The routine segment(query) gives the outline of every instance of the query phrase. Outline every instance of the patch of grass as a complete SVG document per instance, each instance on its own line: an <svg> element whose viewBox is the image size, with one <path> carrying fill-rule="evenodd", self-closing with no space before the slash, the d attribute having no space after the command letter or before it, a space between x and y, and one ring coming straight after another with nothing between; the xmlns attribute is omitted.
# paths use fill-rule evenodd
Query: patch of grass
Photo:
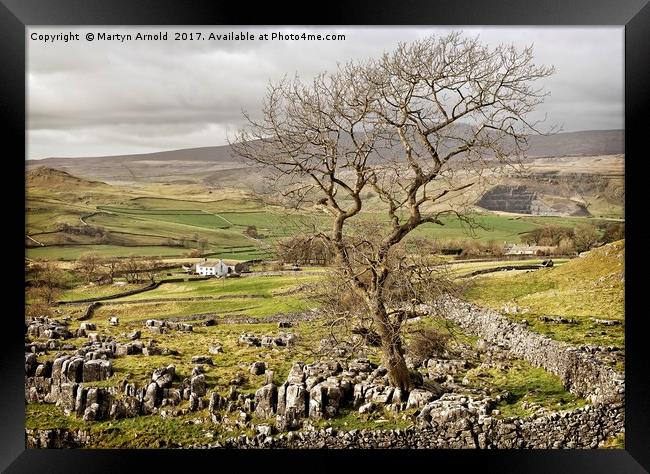
<svg viewBox="0 0 650 474"><path fill-rule="evenodd" d="M186 415L177 417L164 419L159 416L141 416L133 418L96 422L85 422L73 415L65 416L59 408L54 405L46 404L27 404L26 409L26 429L35 429L64 428L71 429L85 429L90 431L92 442L89 448L128 448L132 449L151 448L159 448L188 445L199 442L206 442L206 431L213 430L219 427L211 423L198 425L187 422L193 419L207 416L206 411L190 413Z"/></svg>
<svg viewBox="0 0 650 474"><path fill-rule="evenodd" d="M625 449L625 432L616 435L607 439L599 449Z"/></svg>
<svg viewBox="0 0 650 474"><path fill-rule="evenodd" d="M367 429L375 430L380 429L385 430L404 429L413 425L412 417L417 409L412 409L399 412L393 412L383 409L366 414L359 414L357 410L342 408L336 417L315 422L314 426L320 429L322 428L331 427L344 431Z"/></svg>
<svg viewBox="0 0 650 474"><path fill-rule="evenodd" d="M508 315L515 320L527 319L532 330L546 334L553 338L575 344L591 344L624 346L624 242L618 241L594 250L583 257L574 259L559 267L542 269L529 273L514 275L497 275L476 277L464 296L472 302L499 310L506 304L516 303L520 307L529 309L527 314ZM566 324L544 323L537 318L541 315L557 315L575 319L578 324ZM617 326L598 326L591 318L617 320L623 323Z"/></svg>
<svg viewBox="0 0 650 474"><path fill-rule="evenodd" d="M506 400L500 402L498 406L502 416L508 416L525 417L533 414L534 409L522 407L524 401L554 411L573 409L585 405L586 401L577 397L566 390L558 377L540 368L534 367L522 360L514 360L508 369L483 369L479 367L468 370L465 375L471 384L485 387L495 394L504 390L510 392L511 396Z"/></svg>
<svg viewBox="0 0 650 474"><path fill-rule="evenodd" d="M319 279L320 275L301 274L297 272L279 276L253 276L228 279L213 279L174 283L166 283L151 291L146 292L121 298L115 301L136 301L144 299L161 298L159 299L170 298L208 296L212 297L227 296L248 296L271 297L278 291L286 291L308 283L313 283Z"/></svg>
<svg viewBox="0 0 650 474"><path fill-rule="evenodd" d="M146 286L145 284L109 285L83 285L73 288L65 290L60 299L62 301L71 301L81 299L104 297L125 292Z"/></svg>
<svg viewBox="0 0 650 474"><path fill-rule="evenodd" d="M120 305L107 302L96 310L91 321L106 319L113 315L118 316L122 322L134 321L141 322L146 319L157 318L164 319L169 317L186 316L195 314L214 313L219 316L227 316L236 315L254 317L263 317L278 313L292 313L315 308L317 304L308 300L293 296L282 296L284 297L245 299L229 299L194 301L165 301L128 304Z"/></svg>
<svg viewBox="0 0 650 474"><path fill-rule="evenodd" d="M38 260L75 260L85 253L94 253L102 257L109 257L114 256L118 257L139 256L179 256L187 253L189 249L165 246L137 246L129 247L109 245L62 245L58 246L37 247L26 249L26 256L31 259Z"/></svg>
<svg viewBox="0 0 650 474"><path fill-rule="evenodd" d="M487 269L496 268L507 266L536 265L541 264L544 259L533 259L529 260L519 260L497 261L467 262L459 261L451 262L449 265L450 274L454 276L459 276L466 275L475 271ZM568 259L557 259L553 258L554 266L557 267L569 261Z"/></svg>

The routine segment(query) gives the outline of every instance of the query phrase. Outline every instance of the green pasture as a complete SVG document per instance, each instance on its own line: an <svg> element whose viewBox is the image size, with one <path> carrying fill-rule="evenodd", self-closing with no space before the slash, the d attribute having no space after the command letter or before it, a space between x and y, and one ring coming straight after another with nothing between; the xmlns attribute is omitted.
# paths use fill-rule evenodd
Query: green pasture
<svg viewBox="0 0 650 474"><path fill-rule="evenodd" d="M618 241L593 250L584 257L574 259L558 267L540 269L529 273L510 275L506 272L474 277L464 297L478 304L500 309L505 305L515 303L522 308L528 309L528 313L509 316L517 320L526 319L531 329L557 339L574 344L614 345L624 347L624 322L625 317L624 294L624 241ZM554 324L540 321L538 316L562 316L576 320L577 324ZM596 324L593 319L619 320L622 324L617 326L604 326Z"/></svg>
<svg viewBox="0 0 650 474"><path fill-rule="evenodd" d="M287 276L250 276L238 278L215 279L177 283L166 283L151 291L125 297L116 301L135 301L143 299L160 298L178 298L192 296L204 296L217 297L231 295L241 295L265 297L269 298L274 296L274 292L280 291L284 292L300 285L316 282L320 277L316 275L301 275L297 273L292 273Z"/></svg>
<svg viewBox="0 0 650 474"><path fill-rule="evenodd" d="M145 257L150 256L180 256L185 254L190 250L185 248L162 246L137 246L129 247L110 245L66 245L62 246L54 246L38 247L26 249L26 257L35 260L75 260L85 253L93 253L103 257L116 257L141 256Z"/></svg>

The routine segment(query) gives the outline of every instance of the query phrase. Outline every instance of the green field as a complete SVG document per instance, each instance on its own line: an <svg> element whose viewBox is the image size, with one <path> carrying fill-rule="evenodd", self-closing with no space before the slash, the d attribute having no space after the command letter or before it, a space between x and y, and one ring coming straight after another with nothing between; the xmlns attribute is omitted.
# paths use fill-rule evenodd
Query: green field
<svg viewBox="0 0 650 474"><path fill-rule="evenodd" d="M75 260L85 253L93 253L103 257L110 257L115 256L119 257L138 256L182 256L190 250L184 248L161 246L139 246L129 247L109 245L66 245L64 246L51 246L30 248L26 250L26 256L31 259L58 260Z"/></svg>
<svg viewBox="0 0 650 474"><path fill-rule="evenodd" d="M500 309L505 305L514 303L529 310L526 314L511 315L515 320L527 319L531 329L573 344L591 344L624 346L624 257L625 247L624 241L617 241L589 252L585 257L574 259L558 267L542 269L529 273L510 275L505 272L475 277L465 296L478 304ZM550 324L539 321L538 316L549 316L574 318L578 324ZM595 324L592 318L621 321L623 324L616 326L602 326Z"/></svg>
<svg viewBox="0 0 650 474"><path fill-rule="evenodd" d="M132 301L155 298L172 298L204 296L217 297L229 295L243 295L265 297L272 297L275 292L282 290L286 291L298 285L315 282L320 277L316 275L302 275L298 273L285 276L257 276L237 278L217 279L177 283L166 283L151 291L126 297L116 301Z"/></svg>
<svg viewBox="0 0 650 474"><path fill-rule="evenodd" d="M81 299L96 298L109 296L144 287L148 284L145 283L143 284L108 285L81 285L65 290L59 299L61 301L72 301Z"/></svg>
<svg viewBox="0 0 650 474"><path fill-rule="evenodd" d="M197 240L207 240L207 253L225 258L241 260L270 257L267 246L284 237L315 230L329 230L331 218L320 211L310 210L295 211L263 204L242 195L221 199L205 198L205 194L189 199L137 196L145 192L134 188L121 189L106 185L89 190L30 188L27 195L27 234L48 247L28 249L29 258L47 258L74 259L86 251L94 251L101 255L181 256L198 246ZM444 225L426 224L415 229L407 239L419 238L451 240L476 239L481 242L520 242L523 234L541 226L552 224L573 227L576 223L591 221L585 218L578 218L477 214L470 216L477 225L473 228L454 217L443 217ZM350 220L354 232L354 223L368 221L387 223L386 214L373 212L372 207ZM97 236L83 234L84 223L109 233L100 242ZM75 233L53 233L61 222L76 227L80 230ZM243 232L250 226L255 226L260 241L248 238ZM168 247L172 240L185 242L185 247ZM65 249L51 246L65 244ZM79 244L91 244L86 248Z"/></svg>
<svg viewBox="0 0 650 474"><path fill-rule="evenodd" d="M482 242L487 242L491 240L514 242L520 242L522 234L530 231L538 227L535 223L530 222L526 219L519 219L512 217L497 215L476 215L472 216L476 223L482 227L471 228L465 223L455 218L447 217L441 219L444 225L427 224L416 229L412 234L413 237L422 237L442 239L452 239L475 238Z"/></svg>
<svg viewBox="0 0 650 474"><path fill-rule="evenodd" d="M492 261L468 262L459 261L455 262L450 262L448 267L450 274L457 277L469 274L475 271L510 266L535 265L541 264L544 259L532 259L528 260L514 260ZM554 266L559 266L570 260L568 259L557 259L553 258Z"/></svg>
<svg viewBox="0 0 650 474"><path fill-rule="evenodd" d="M272 298L236 298L215 300L200 300L196 301L163 299L156 302L140 302L135 301L131 304L117 304L112 300L105 303L94 314L99 318L107 318L114 315L125 321L137 321L142 323L145 319L184 316L209 313L221 316L242 316L259 318L281 313L293 313L314 308L316 304L298 296L283 296Z"/></svg>

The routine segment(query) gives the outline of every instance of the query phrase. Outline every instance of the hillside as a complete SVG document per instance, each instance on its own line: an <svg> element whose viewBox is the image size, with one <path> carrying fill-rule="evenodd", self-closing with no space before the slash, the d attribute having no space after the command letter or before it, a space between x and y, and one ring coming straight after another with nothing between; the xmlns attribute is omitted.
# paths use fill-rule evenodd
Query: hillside
<svg viewBox="0 0 650 474"><path fill-rule="evenodd" d="M473 288L467 291L466 297L472 301L501 310L506 306L518 306L519 310L510 316L519 321L525 319L532 329L575 344L624 345L624 275L625 241L620 240L593 250L558 267L539 270L532 272L501 272L473 279ZM560 317L570 321L562 322L544 321L541 317L554 318ZM596 320L616 321L609 325L599 324Z"/></svg>
<svg viewBox="0 0 650 474"><path fill-rule="evenodd" d="M550 157L573 156L607 155L620 154L624 154L624 130L590 130L576 132L560 133L550 136L533 135L528 138L528 143L530 147L527 153L529 157Z"/></svg>
<svg viewBox="0 0 650 474"><path fill-rule="evenodd" d="M65 171L45 166L40 166L26 172L25 178L27 187L40 187L52 189L57 188L74 189L105 186L105 183L101 182L77 177Z"/></svg>
<svg viewBox="0 0 650 474"><path fill-rule="evenodd" d="M248 166L238 157L232 154L229 145L182 149L152 153L111 156L64 158L48 158L41 160L28 160L26 164L28 169L38 166L46 166L62 170L74 175L111 182L145 182L156 181L169 182L181 180L189 182L204 182L218 186L235 186L244 180L248 184L256 179ZM587 156L620 154L624 153L623 141L624 130L609 130L605 131L586 131L558 134L550 136L529 136L529 145L528 156L532 158L571 156Z"/></svg>

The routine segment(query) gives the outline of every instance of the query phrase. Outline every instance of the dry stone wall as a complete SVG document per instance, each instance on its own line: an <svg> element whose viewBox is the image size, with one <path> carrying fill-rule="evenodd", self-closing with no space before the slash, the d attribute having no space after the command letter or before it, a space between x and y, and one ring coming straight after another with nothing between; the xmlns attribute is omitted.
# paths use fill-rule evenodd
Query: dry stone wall
<svg viewBox="0 0 650 474"><path fill-rule="evenodd" d="M595 358L583 352L578 348L567 343L551 339L543 335L530 331L523 325L512 321L493 310L480 307L452 297L445 297L437 300L431 307L431 311L452 321L463 328L485 339L488 343L496 345L508 351L515 356L523 359L560 377L567 389L573 393L594 403L616 403L624 400L624 374L615 371Z"/></svg>
<svg viewBox="0 0 650 474"><path fill-rule="evenodd" d="M423 424L405 429L387 430L360 430L338 431L333 428L300 432L291 432L273 436L240 437L228 439L225 443L192 447L223 448L299 448L306 449L323 448L346 449L360 448L423 449L568 449L592 449L597 447L606 439L622 430L624 417L622 403L611 407L590 405L573 411L555 413L550 415L520 419L496 419L471 413L468 409L441 410L434 414L429 426Z"/></svg>

